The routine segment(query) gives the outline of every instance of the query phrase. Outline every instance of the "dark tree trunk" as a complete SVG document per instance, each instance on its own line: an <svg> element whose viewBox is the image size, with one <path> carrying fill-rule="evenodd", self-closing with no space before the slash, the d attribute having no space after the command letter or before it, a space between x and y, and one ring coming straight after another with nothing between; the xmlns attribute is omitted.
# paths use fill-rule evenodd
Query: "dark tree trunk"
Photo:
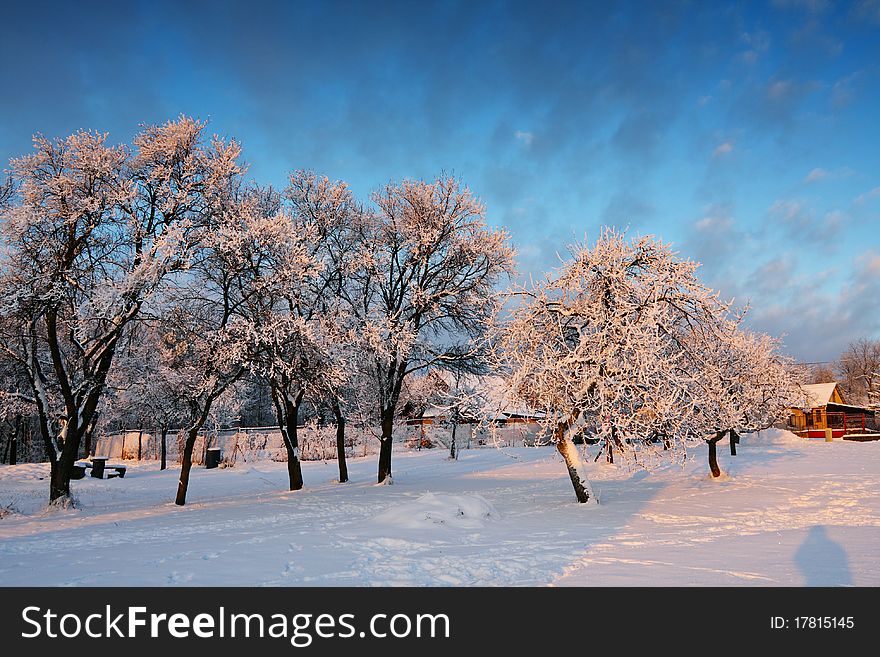
<svg viewBox="0 0 880 657"><path fill-rule="evenodd" d="M381 427L382 431L380 441L380 447L378 465L378 483L382 483L392 475L391 466L392 445L393 423L393 409L387 410L383 408L381 420Z"/></svg>
<svg viewBox="0 0 880 657"><path fill-rule="evenodd" d="M734 429L729 429L729 438L730 452L731 456L737 456L736 446L739 442L739 436Z"/></svg>
<svg viewBox="0 0 880 657"><path fill-rule="evenodd" d="M287 465L289 480L289 491L301 490L304 484L302 475L301 462L299 456L297 429L294 423L290 429L289 439L286 443L287 453L288 458Z"/></svg>
<svg viewBox="0 0 880 657"><path fill-rule="evenodd" d="M710 471L713 478L721 477L721 471L717 461L717 452L716 447L718 442L722 439L726 432L721 430L720 432L716 432L715 437L706 441L708 445L708 459Z"/></svg>
<svg viewBox="0 0 880 657"><path fill-rule="evenodd" d="M289 490L293 491L302 489L303 483L297 432L298 416L298 411L304 396L304 390L300 390L292 401L289 394L290 382L285 380L272 382L272 397L276 412L276 419L283 438L287 454L287 465L289 480Z"/></svg>
<svg viewBox="0 0 880 657"><path fill-rule="evenodd" d="M293 403L286 396L285 401L287 405L288 433L289 438L288 445L288 460L289 488L291 491L303 489L303 481L299 448L298 443L298 411L304 395L304 391L300 391Z"/></svg>
<svg viewBox="0 0 880 657"><path fill-rule="evenodd" d="M70 496L70 482L73 469L78 454L82 431L81 427L69 427L60 457L50 472L50 502L62 498Z"/></svg>
<svg viewBox="0 0 880 657"><path fill-rule="evenodd" d="M344 483L348 481L348 475L345 448L345 419L338 401L334 400L332 404L332 409L336 423L336 440L337 456L339 472L339 482Z"/></svg>
<svg viewBox="0 0 880 657"><path fill-rule="evenodd" d="M168 428L163 426L161 430L161 434L160 457L161 461L160 466L160 470L163 470L167 468L166 461L167 448L166 445Z"/></svg>
<svg viewBox="0 0 880 657"><path fill-rule="evenodd" d="M186 498L194 448L201 425L201 423L196 426L190 427L188 431L181 462L181 468L175 505L184 506L186 502Z"/></svg>
<svg viewBox="0 0 880 657"><path fill-rule="evenodd" d="M83 438L83 458L87 458L91 456L91 453L93 441L93 437L100 414L95 412L91 421L88 426Z"/></svg>
<svg viewBox="0 0 880 657"><path fill-rule="evenodd" d="M458 456L456 442L457 422L452 425L451 437L450 452L450 459L457 460Z"/></svg>
<svg viewBox="0 0 880 657"><path fill-rule="evenodd" d="M17 465L17 445L21 427L21 416L17 414L14 433L12 435L9 447L9 465Z"/></svg>
<svg viewBox="0 0 880 657"><path fill-rule="evenodd" d="M137 459L138 461L142 460L142 442L143 430L141 429L139 430L138 443Z"/></svg>

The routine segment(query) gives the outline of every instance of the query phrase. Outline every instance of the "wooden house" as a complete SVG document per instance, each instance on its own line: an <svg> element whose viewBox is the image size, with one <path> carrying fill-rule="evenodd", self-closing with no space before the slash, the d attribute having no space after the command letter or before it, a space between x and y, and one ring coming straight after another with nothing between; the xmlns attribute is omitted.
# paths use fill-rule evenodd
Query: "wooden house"
<svg viewBox="0 0 880 657"><path fill-rule="evenodd" d="M849 435L862 434L869 434L877 431L875 410L847 404L839 385L836 381L824 383L801 385L803 400L801 406L789 408L788 428L802 437L825 437L827 428L831 428L833 437L838 438Z"/></svg>

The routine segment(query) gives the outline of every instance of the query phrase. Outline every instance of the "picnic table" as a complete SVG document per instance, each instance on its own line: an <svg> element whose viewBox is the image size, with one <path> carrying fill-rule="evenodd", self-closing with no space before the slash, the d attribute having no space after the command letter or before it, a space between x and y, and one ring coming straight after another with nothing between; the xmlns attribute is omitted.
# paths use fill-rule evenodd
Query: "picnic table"
<svg viewBox="0 0 880 657"><path fill-rule="evenodd" d="M95 456L91 458L91 462L79 462L74 465L74 469L71 478L74 479L80 479L84 477L86 469L91 469L91 477L104 479L106 473L106 479L117 477L122 478L125 476L126 466L120 465L107 465L108 457L104 456Z"/></svg>

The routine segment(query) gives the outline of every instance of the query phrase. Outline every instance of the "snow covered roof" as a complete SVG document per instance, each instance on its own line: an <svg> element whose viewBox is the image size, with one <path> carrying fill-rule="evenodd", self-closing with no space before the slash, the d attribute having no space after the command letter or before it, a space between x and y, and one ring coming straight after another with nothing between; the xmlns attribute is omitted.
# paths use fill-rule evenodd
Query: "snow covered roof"
<svg viewBox="0 0 880 657"><path fill-rule="evenodd" d="M806 406L811 407L823 406L831 402L831 398L837 385L836 381L827 383L809 384L800 386L805 395Z"/></svg>

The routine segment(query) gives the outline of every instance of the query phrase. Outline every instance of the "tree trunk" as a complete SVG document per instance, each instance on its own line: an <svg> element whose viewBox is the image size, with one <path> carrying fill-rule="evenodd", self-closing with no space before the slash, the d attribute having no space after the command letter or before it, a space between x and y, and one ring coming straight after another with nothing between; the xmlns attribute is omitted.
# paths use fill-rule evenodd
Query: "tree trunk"
<svg viewBox="0 0 880 657"><path fill-rule="evenodd" d="M94 434L100 414L96 411L83 436L83 451L82 449L83 458L89 458L91 454L93 439Z"/></svg>
<svg viewBox="0 0 880 657"><path fill-rule="evenodd" d="M143 429L140 429L139 432L138 441L138 445L137 460L140 461L142 460L142 443Z"/></svg>
<svg viewBox="0 0 880 657"><path fill-rule="evenodd" d="M387 478L391 478L392 473L391 468L392 443L393 425L393 409L389 410L382 409L381 426L382 431L380 441L380 447L378 463L378 483L383 483Z"/></svg>
<svg viewBox="0 0 880 657"><path fill-rule="evenodd" d="M85 427L89 423L85 423L78 426L72 426L68 425L65 440L58 460L50 465L50 502L66 497L70 498L70 482L74 465L78 457L80 444Z"/></svg>
<svg viewBox="0 0 880 657"><path fill-rule="evenodd" d="M556 446L558 451L562 456L564 460L573 486L577 501L580 503L586 503L590 498L592 492L584 470L583 463L577 448L571 440L567 438L557 439Z"/></svg>
<svg viewBox="0 0 880 657"><path fill-rule="evenodd" d="M10 465L17 465L17 445L21 427L21 416L17 414L16 419L15 429L10 442L9 461Z"/></svg>
<svg viewBox="0 0 880 657"><path fill-rule="evenodd" d="M348 481L348 477L345 447L345 419L342 413L338 400L333 400L332 409L336 423L336 440L337 456L339 472L339 482L344 483Z"/></svg>
<svg viewBox="0 0 880 657"><path fill-rule="evenodd" d="M51 469L50 476L50 503L60 499L70 496L70 474L68 470L65 477L63 462L59 460L54 468Z"/></svg>
<svg viewBox="0 0 880 657"><path fill-rule="evenodd" d="M555 432L555 440L557 451L563 456L575 493L578 503L585 503L594 495L586 474L585 465L576 446L568 435L570 429L578 419L578 415L576 411L570 418L557 426Z"/></svg>
<svg viewBox="0 0 880 657"><path fill-rule="evenodd" d="M160 470L166 469L166 457L167 451L166 444L168 429L167 427L163 426L161 432L160 460L161 458Z"/></svg>
<svg viewBox="0 0 880 657"><path fill-rule="evenodd" d="M708 445L708 459L710 471L713 478L721 477L721 471L717 461L717 453L716 446L719 440L721 440L726 432L720 431L721 432L716 432L715 437L706 441Z"/></svg>
<svg viewBox="0 0 880 657"><path fill-rule="evenodd" d="M178 489L175 504L181 507L185 505L190 472L192 465L192 457L199 430L201 425L191 427L188 431L181 462L181 470L178 485Z"/></svg>
<svg viewBox="0 0 880 657"><path fill-rule="evenodd" d="M304 484L303 480L298 446L294 447L293 445L297 440L296 433L297 431L295 426L292 427L290 440L286 441L287 455L288 458L287 465L289 480L289 491L301 490Z"/></svg>
<svg viewBox="0 0 880 657"><path fill-rule="evenodd" d="M290 381L283 380L272 385L273 400L276 410L276 416L287 453L287 465L289 481L289 490L293 491L302 489L303 482L298 441L298 411L304 396L304 390L299 390L295 398L291 399L289 391Z"/></svg>
<svg viewBox="0 0 880 657"><path fill-rule="evenodd" d="M731 456L737 456L736 446L739 442L739 436L734 429L729 429L729 438L730 452Z"/></svg>
<svg viewBox="0 0 880 657"><path fill-rule="evenodd" d="M70 482L74 464L78 455L81 433L78 427L69 427L60 457L51 469L50 474L50 502L66 497L70 498Z"/></svg>
<svg viewBox="0 0 880 657"><path fill-rule="evenodd" d="M456 437L457 423L453 423L452 428L451 436L450 453L450 459L457 460L458 457L456 445Z"/></svg>

